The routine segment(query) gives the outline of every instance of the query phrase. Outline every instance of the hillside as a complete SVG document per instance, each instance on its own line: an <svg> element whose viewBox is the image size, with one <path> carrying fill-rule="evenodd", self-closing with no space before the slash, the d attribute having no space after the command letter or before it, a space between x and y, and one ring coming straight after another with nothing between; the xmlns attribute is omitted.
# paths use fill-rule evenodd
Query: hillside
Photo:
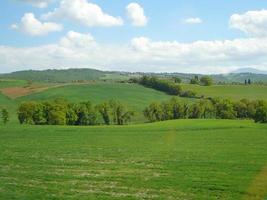
<svg viewBox="0 0 267 200"><path fill-rule="evenodd" d="M38 71L34 70L24 71L20 71L7 74L0 74L0 79L5 79L28 80L38 82L62 83L71 82L79 82L97 80L108 80L117 81L126 80L132 77L139 77L143 75L150 75L159 77L164 78L169 78L174 76L179 77L185 82L189 82L192 77L196 76L200 77L204 75L198 74L194 74L172 73L146 73L114 72L108 72L91 69L67 69L65 70L50 70ZM216 83L244 83L245 79L250 79L254 82L258 82L267 83L267 74L242 73L229 73L231 74L226 74L210 75Z"/></svg>
<svg viewBox="0 0 267 200"><path fill-rule="evenodd" d="M100 78L105 76L107 72L98 71L100 70L88 69L70 69L66 70L53 70L35 71L37 70L21 71L15 72L8 74L0 74L0 78L5 79L9 79L28 80L38 82L47 82L60 83L78 81L87 81L100 79Z"/></svg>
<svg viewBox="0 0 267 200"><path fill-rule="evenodd" d="M93 84L71 85L62 87L54 88L41 92L33 94L23 97L17 99L16 101L19 102L31 100L41 101L58 98L63 98L71 102L79 102L90 101L95 104L105 101L113 99L120 100L131 108L136 111L136 115L134 121L142 122L145 120L142 111L147 106L152 102L157 101L161 101L166 100L171 98L172 96L166 94L155 90L138 85L134 84L116 83L91 83ZM190 101L190 99L182 98L180 100L186 101Z"/></svg>

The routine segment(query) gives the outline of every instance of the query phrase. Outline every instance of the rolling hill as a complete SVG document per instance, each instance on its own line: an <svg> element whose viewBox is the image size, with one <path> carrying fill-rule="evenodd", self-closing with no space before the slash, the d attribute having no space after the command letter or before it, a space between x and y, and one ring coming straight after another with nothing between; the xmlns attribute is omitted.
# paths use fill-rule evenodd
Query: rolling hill
<svg viewBox="0 0 267 200"><path fill-rule="evenodd" d="M174 76L179 77L185 82L189 82L192 77L197 76L201 77L204 74L194 74L172 73L144 73L114 72L102 71L91 69L67 69L63 70L50 70L38 71L34 70L24 71L20 71L7 74L0 74L0 79L8 79L25 80L37 82L63 83L75 82L79 82L97 80L106 80L117 81L126 80L132 77L139 77L143 75L150 75L159 77L164 78L169 78ZM210 75L216 83L244 83L245 79L250 79L254 82L258 82L267 83L267 74L242 73L232 73L228 74L224 74Z"/></svg>

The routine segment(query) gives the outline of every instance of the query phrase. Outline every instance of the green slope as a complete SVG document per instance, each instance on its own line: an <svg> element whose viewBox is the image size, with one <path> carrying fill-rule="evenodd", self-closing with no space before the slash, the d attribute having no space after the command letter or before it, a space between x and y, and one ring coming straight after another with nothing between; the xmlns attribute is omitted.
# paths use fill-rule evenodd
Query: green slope
<svg viewBox="0 0 267 200"><path fill-rule="evenodd" d="M26 85L28 83L24 80L16 80L4 79L0 79L0 89L12 87L22 87Z"/></svg>
<svg viewBox="0 0 267 200"><path fill-rule="evenodd" d="M203 95L206 97L215 97L230 98L236 100L244 98L251 99L263 99L267 100L267 86L253 85L249 86L241 85L219 85L207 86L203 86L188 84L182 84L182 88L185 90L191 90L195 91L199 95Z"/></svg>
<svg viewBox="0 0 267 200"><path fill-rule="evenodd" d="M0 75L0 78L16 79L25 80L29 80L37 82L50 82L57 83L77 81L81 80L86 81L95 80L100 79L100 78L105 76L106 73L101 71L90 69L70 69L66 70L54 70L34 71L36 70L22 71L15 72L8 74L4 74Z"/></svg>
<svg viewBox="0 0 267 200"><path fill-rule="evenodd" d="M259 125L249 121L205 120L179 120L153 124L118 127L71 127L49 126L11 126L1 127L0 136L0 193L1 199L133 199L199 199L208 200L222 199L229 200L246 199L264 199L267 186L267 173L266 169L267 159L267 132L266 125Z"/></svg>
<svg viewBox="0 0 267 200"><path fill-rule="evenodd" d="M34 94L17 99L20 102L24 101L33 100L42 101L61 97L71 102L77 102L90 101L95 104L105 101L113 99L119 100L126 104L130 107L136 112L136 116L133 120L140 122L145 120L142 113L143 109L147 106L152 102L157 101L161 101L169 99L173 97L161 92L138 85L132 84L108 83L95 83L97 84L76 85L72 85L58 88L50 89L46 91L39 93ZM181 98L181 100L186 101L192 101L189 99Z"/></svg>

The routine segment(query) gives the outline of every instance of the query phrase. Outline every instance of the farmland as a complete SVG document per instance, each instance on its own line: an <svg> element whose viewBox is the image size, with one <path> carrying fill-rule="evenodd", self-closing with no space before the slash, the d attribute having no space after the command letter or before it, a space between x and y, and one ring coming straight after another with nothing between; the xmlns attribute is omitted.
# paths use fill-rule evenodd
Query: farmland
<svg viewBox="0 0 267 200"><path fill-rule="evenodd" d="M1 128L0 139L0 195L2 199L102 199L237 199L263 199L267 186L266 171L261 172L266 168L267 154L267 134L265 125L259 125L249 121L213 120L181 120L142 125L135 125L120 127L77 127L7 126ZM265 179L257 177L264 175Z"/></svg>
<svg viewBox="0 0 267 200"><path fill-rule="evenodd" d="M143 109L152 102L168 101L173 96L135 84L97 81L83 84L71 83L60 85L41 83L33 83L32 88L45 88L45 90L37 90L13 99L0 93L0 105L5 107L11 112L11 122L5 126L0 124L0 199L146 199L248 199L262 199L266 197L267 179L266 165L267 161L267 131L265 124L257 124L249 120L177 120L153 123L147 123L142 113ZM21 102L30 101L44 101L62 97L71 102L90 101L95 104L112 99L118 99L137 112L133 120L133 124L124 126L103 126L83 127L61 126L41 126L19 125L16 114L17 107ZM193 90L206 96L240 99L242 98L255 99L259 98L266 99L266 86L235 86L231 85L206 87L182 84L183 89ZM9 82L0 83L2 89L13 88L25 88L26 82ZM188 103L196 101L195 99L178 97L180 101Z"/></svg>
<svg viewBox="0 0 267 200"><path fill-rule="evenodd" d="M186 90L192 90L196 92L199 96L203 95L206 97L212 97L229 98L235 100L239 100L243 98L252 99L250 100L261 99L267 99L267 86L259 85L252 85L248 86L244 85L215 85L207 87L203 86L188 84L184 84L183 83L182 88Z"/></svg>

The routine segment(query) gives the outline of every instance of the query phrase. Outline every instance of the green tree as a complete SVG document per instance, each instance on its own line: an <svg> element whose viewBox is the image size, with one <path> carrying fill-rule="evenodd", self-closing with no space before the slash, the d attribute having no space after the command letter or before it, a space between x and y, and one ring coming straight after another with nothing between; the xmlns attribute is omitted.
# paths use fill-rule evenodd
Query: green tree
<svg viewBox="0 0 267 200"><path fill-rule="evenodd" d="M102 117L104 122L106 125L110 125L111 121L111 108L109 103L107 102L103 102L105 103L102 103L96 106L97 111L98 110Z"/></svg>
<svg viewBox="0 0 267 200"><path fill-rule="evenodd" d="M62 103L63 102L59 103L59 101L51 101L49 102L45 102L44 105L45 108L44 111L48 126L49 125L65 125L66 123L66 117L67 109L67 105Z"/></svg>
<svg viewBox="0 0 267 200"><path fill-rule="evenodd" d="M69 104L67 107L66 118L66 124L69 125L77 125L78 116L76 112L77 105L73 104Z"/></svg>
<svg viewBox="0 0 267 200"><path fill-rule="evenodd" d="M256 123L267 123L267 103L263 104L265 105L259 105L261 106L257 107L256 112L254 119Z"/></svg>
<svg viewBox="0 0 267 200"><path fill-rule="evenodd" d="M201 85L207 86L211 86L213 83L213 79L209 76L204 76L202 77L201 77L200 81Z"/></svg>
<svg viewBox="0 0 267 200"><path fill-rule="evenodd" d="M6 124L9 122L9 113L7 109L3 108L1 111L1 115L3 123Z"/></svg>
<svg viewBox="0 0 267 200"><path fill-rule="evenodd" d="M173 119L180 119L185 117L184 114L184 104L180 102L177 98L172 98L170 101L170 103L172 110Z"/></svg>
<svg viewBox="0 0 267 200"><path fill-rule="evenodd" d="M83 102L85 103L80 103L78 107L76 112L78 117L77 124L78 125L96 125L97 123L97 114L96 110L92 104L90 103L92 102Z"/></svg>
<svg viewBox="0 0 267 200"><path fill-rule="evenodd" d="M162 119L162 115L163 113L161 105L158 103L152 103L146 108L145 108L144 112L144 116L151 122L161 121Z"/></svg>
<svg viewBox="0 0 267 200"><path fill-rule="evenodd" d="M178 77L173 77L173 79L175 83L180 83L178 84L182 83L182 79Z"/></svg>
<svg viewBox="0 0 267 200"><path fill-rule="evenodd" d="M199 80L194 77L194 79L193 77L190 81L190 84L199 84Z"/></svg>
<svg viewBox="0 0 267 200"><path fill-rule="evenodd" d="M112 100L108 103L110 103L110 106L112 109L113 122L118 125L123 125L131 121L132 117L134 116L134 112L130 110L123 104L119 101Z"/></svg>
<svg viewBox="0 0 267 200"><path fill-rule="evenodd" d="M214 99L213 101L216 111L216 117L222 119L235 119L236 117L236 111L234 109L233 102L231 100L227 99Z"/></svg>
<svg viewBox="0 0 267 200"><path fill-rule="evenodd" d="M39 108L38 103L33 101L29 101L31 102L25 102L20 105L17 112L19 121L22 124L36 124L36 121L42 121L42 119L45 119L45 114L43 110L41 114L36 110L40 110L37 108ZM44 117L42 117L40 116L40 120L38 120L38 116L41 115Z"/></svg>
<svg viewBox="0 0 267 200"><path fill-rule="evenodd" d="M191 119L197 119L202 118L204 117L204 113L205 109L203 105L204 104L202 104L199 102L192 104L189 109L189 116L187 116Z"/></svg>

